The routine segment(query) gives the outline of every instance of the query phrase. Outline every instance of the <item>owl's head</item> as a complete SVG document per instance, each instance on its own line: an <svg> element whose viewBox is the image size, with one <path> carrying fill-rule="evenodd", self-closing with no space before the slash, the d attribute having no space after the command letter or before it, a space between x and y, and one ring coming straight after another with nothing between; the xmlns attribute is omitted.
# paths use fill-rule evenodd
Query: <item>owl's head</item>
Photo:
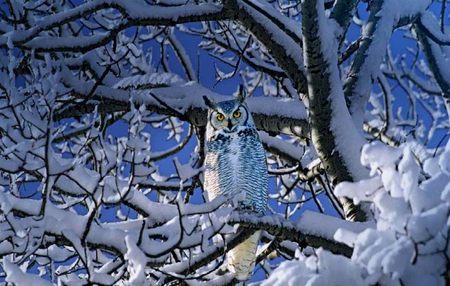
<svg viewBox="0 0 450 286"><path fill-rule="evenodd" d="M249 128L247 127L254 127L253 120L247 106L245 102L245 94L241 89L234 100L224 101L217 103L212 99L206 96L203 96L206 105L209 109L208 114L208 127L212 127L214 132L220 130L225 133L233 133L243 129L239 127Z"/></svg>

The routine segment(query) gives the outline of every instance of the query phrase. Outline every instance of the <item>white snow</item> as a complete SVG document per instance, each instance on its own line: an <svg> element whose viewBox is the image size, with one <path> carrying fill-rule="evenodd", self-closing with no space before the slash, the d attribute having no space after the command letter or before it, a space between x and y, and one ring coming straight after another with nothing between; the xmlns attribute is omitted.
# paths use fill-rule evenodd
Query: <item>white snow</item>
<svg viewBox="0 0 450 286"><path fill-rule="evenodd" d="M318 279L327 279L327 285L335 285L332 276L326 276L338 269L343 273L352 273L353 279L360 279L357 285L372 285L378 283L382 285L395 285L400 281L406 285L424 285L429 282L433 285L444 285L445 251L449 245L450 205L446 200L450 182L450 178L447 174L446 152L442 152L438 159L430 158L433 162L446 162L432 168L431 177L419 183L420 169L407 145L392 149L380 143L373 142L364 146L361 159L363 164L370 167L372 178L353 183L342 183L335 188L335 195L353 198L356 202L363 201L372 202L376 228L370 228L357 232L346 227L335 232L334 238L354 248L352 258L333 265L323 271L318 271L311 267L320 264L322 259L331 262L330 257L318 255L318 262L307 264L301 259L297 262L282 263L279 268L286 272L291 271L282 267L289 267L296 270L298 274L288 278L282 278L275 270L268 282L278 277L279 283L288 283L292 280L311 286ZM316 227L311 221L322 224L324 220L316 219L304 221L312 225L305 227L309 229ZM327 233L322 230L322 236L330 236L332 231ZM334 230L330 225L324 228ZM304 217L302 215L299 224L301 224ZM446 149L450 148L448 143Z"/></svg>
<svg viewBox="0 0 450 286"><path fill-rule="evenodd" d="M233 99L228 96L221 96L215 93L195 82L189 82L182 84L177 80L171 81L164 74L161 78L159 75L151 78L157 83L174 84L174 86L143 90L130 91L132 92L100 86L96 89L96 94L100 97L106 99L117 100L121 102L129 102L131 93L134 102L138 104L149 104L161 106L149 93L153 93L160 99L168 104L173 108L182 113L186 112L191 108L206 108L201 95L205 95L217 101ZM246 101L253 114L261 114L296 120L306 120L306 111L303 103L292 99L268 97L253 97L246 99ZM77 79L66 70L66 75L63 80L81 94L89 94L90 90L94 87L94 83L83 83ZM139 75L126 80L118 85L126 87L128 84L133 85L148 80L147 76L141 79ZM285 129L284 132L291 134L292 130ZM301 135L301 130L294 130ZM302 129L299 125L296 129Z"/></svg>
<svg viewBox="0 0 450 286"><path fill-rule="evenodd" d="M326 238L331 241L334 240L334 235L338 229L344 229L351 232L355 233L359 233L369 228L375 227L374 223L370 222L361 223L353 222L346 221L339 218L326 215L317 212L309 211L305 211L297 222L296 224L303 234L310 234L316 236Z"/></svg>
<svg viewBox="0 0 450 286"><path fill-rule="evenodd" d="M341 256L334 255L322 249L318 249L315 254L308 257L301 257L297 260L283 262L280 266L275 269L267 280L263 281L262 286L295 286L300 285L317 286L328 285L332 286L345 285L369 285L362 278L362 270L358 268L357 264Z"/></svg>
<svg viewBox="0 0 450 286"><path fill-rule="evenodd" d="M132 239L130 235L125 236L125 243L127 247L127 251L124 256L125 259L128 263L128 270L130 274L130 278L128 281L129 285L135 285L137 286L144 285L145 279L145 272L147 260L146 256L136 244L136 242Z"/></svg>
<svg viewBox="0 0 450 286"><path fill-rule="evenodd" d="M269 148L274 148L280 152L281 154L285 154L289 157L292 158L293 161L297 161L301 159L303 155L304 151L298 147L294 146L294 145L287 142L278 137L275 137L271 136L265 132L260 130L259 135L260 139L263 144Z"/></svg>
<svg viewBox="0 0 450 286"><path fill-rule="evenodd" d="M419 0L415 1L403 0L388 0L383 2L381 9L373 19L376 23L369 21L363 28L363 40L370 40L370 45L364 55L364 61L357 74L357 80L354 85L351 96L353 101L350 110L356 126L362 125L367 102L372 88L372 81L377 79L381 64L385 55L392 32L401 18L406 17L412 18L420 14L431 4L432 0Z"/></svg>
<svg viewBox="0 0 450 286"><path fill-rule="evenodd" d="M450 43L450 35L445 34L441 32L440 27L438 23L438 21L432 12L428 11L423 11L425 12L421 13L420 19L420 23L432 34L435 39L437 39L442 42L446 43Z"/></svg>
<svg viewBox="0 0 450 286"><path fill-rule="evenodd" d="M296 42L273 23L265 20L268 19L257 10L253 8L250 4L253 4L261 7L266 12L270 13L270 15L276 17L277 19L281 18L281 22L289 29L293 31L299 30L296 24L289 20L283 20L283 19L273 7L269 6L265 6L262 2L256 1L250 1L247 3L244 1L238 1L239 8L244 9L247 13L251 14L252 19L259 23L263 25L265 29L273 41L282 46L286 49L286 54L292 58L296 64L298 68L302 71L304 70L303 60L303 56L301 50Z"/></svg>
<svg viewBox="0 0 450 286"><path fill-rule="evenodd" d="M365 169L361 167L359 160L360 156L360 151L365 141L361 133L358 129L348 111L346 104L337 64L337 51L338 43L334 33L338 29L336 23L326 18L323 3L323 1L317 1L316 6L318 16L317 20L318 24L318 31L324 59L328 64L328 72L330 88L329 101L332 114L331 115L330 129L334 136L336 145L335 150L338 151L352 177L356 180L367 178L368 175ZM311 94L312 89L308 90ZM312 93L310 96L314 96Z"/></svg>
<svg viewBox="0 0 450 286"><path fill-rule="evenodd" d="M151 74L141 75L137 75L121 79L114 87L118 89L128 89L132 88L136 89L140 89L145 86L146 88L154 86L180 86L186 82L178 75L171 73L153 73Z"/></svg>
<svg viewBox="0 0 450 286"><path fill-rule="evenodd" d="M6 274L5 281L13 284L19 286L26 286L30 285L37 286L51 286L51 283L36 275L29 274L23 271L20 267L13 263L12 259L12 255L8 255L3 257L1 263Z"/></svg>

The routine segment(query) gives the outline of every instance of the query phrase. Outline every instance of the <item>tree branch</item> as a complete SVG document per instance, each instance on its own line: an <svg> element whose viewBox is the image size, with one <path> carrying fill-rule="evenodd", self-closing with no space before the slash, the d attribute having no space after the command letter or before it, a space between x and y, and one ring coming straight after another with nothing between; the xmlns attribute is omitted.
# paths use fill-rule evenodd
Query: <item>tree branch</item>
<svg viewBox="0 0 450 286"><path fill-rule="evenodd" d="M339 46L341 46L346 37L346 34L351 22L353 16L356 11L356 9L360 0L337 0L334 4L332 13L331 11L330 19L334 19L342 29L342 33L339 37Z"/></svg>
<svg viewBox="0 0 450 286"><path fill-rule="evenodd" d="M254 35L271 53L271 54L280 66L286 73L299 93L306 93L307 89L306 79L303 67L303 62L300 44L286 34L284 30L281 29L264 15L260 11L256 10L245 1L241 0L228 0L226 3L227 7L235 12L236 19ZM261 18L265 18L268 20L261 20Z"/></svg>
<svg viewBox="0 0 450 286"><path fill-rule="evenodd" d="M182 23L230 19L233 15L230 10L226 9L222 5L208 4L202 4L198 5L188 4L182 6L172 7L148 6L133 2L114 0L116 1L101 0L83 4L68 11L58 13L48 16L40 21L31 29L24 31L17 31L10 35L6 36L0 36L0 47L7 47L10 39L15 47L21 47L32 48L43 51L47 46L52 51L79 51L81 48L89 50L108 42L113 39L118 32L123 30L132 26L144 26L148 25L155 26L159 25L172 26ZM97 35L98 39L90 41L86 46L80 47L76 43L85 37L74 37L71 42L68 38L55 39L52 41L60 41L52 44L57 45L56 50L53 50L47 43L37 42L32 46L23 45L35 38L42 32L71 22L98 11L109 8L114 8L120 11L126 20L115 28L114 32L104 36ZM46 38L46 40L51 40L51 38Z"/></svg>
<svg viewBox="0 0 450 286"><path fill-rule="evenodd" d="M344 88L344 92L351 116L352 116L356 127L361 128L363 125L363 117L366 109L366 105L372 88L372 84L375 79L386 52L386 49L389 42L392 31L396 28L410 23L424 11L429 4L422 0L422 5L417 5L417 10L411 11L406 9L404 14L400 10L397 12L392 12L388 2L381 0L374 0L370 2L370 14L367 24L365 25L363 37L350 69Z"/></svg>
<svg viewBox="0 0 450 286"><path fill-rule="evenodd" d="M430 69L433 74L437 84L441 92L448 114L450 114L450 80L445 75L445 70L449 67L446 65L447 61L441 49L435 42L431 41L423 31L419 24L413 25L413 30L415 33L424 52L426 58L429 64Z"/></svg>
<svg viewBox="0 0 450 286"><path fill-rule="evenodd" d="M302 19L305 56L309 93L311 136L313 143L329 175L334 186L343 181L353 181L364 177L360 163L354 159L360 157L359 151L364 142L361 136L352 123L345 105L337 67L337 46L333 40L333 36L325 32L330 29L327 24L323 9L323 1L305 0L302 3L302 11L305 11ZM365 221L368 217L361 205L354 205L352 201L346 198L341 198L347 220ZM355 145L349 148L349 144L342 135L353 138ZM345 130L341 127L345 125Z"/></svg>
<svg viewBox="0 0 450 286"><path fill-rule="evenodd" d="M230 215L229 224L238 224L246 228L254 230L264 230L282 240L289 240L302 245L306 244L314 248L322 247L334 253L350 257L353 251L353 249L347 245L336 241L332 238L335 232L340 228L351 229L356 232L360 232L369 227L373 227L373 223L362 223L348 222L335 217L309 211L305 212L296 223L285 219L278 215L274 215L259 217L253 213L242 213L235 211ZM323 222L323 227L316 225L317 229L313 229L313 225L318 221ZM321 230L321 228L328 228Z"/></svg>
<svg viewBox="0 0 450 286"><path fill-rule="evenodd" d="M206 125L207 109L201 99L201 95L205 94L219 100L223 100L227 99L216 94L198 84L188 83L190 84L169 86L158 88L150 88L146 90L131 91L127 91L111 88L104 86L98 86L93 95L93 101L82 105L76 105L58 112L55 116L54 120L58 120L90 113L96 106L101 113L129 110L129 103L130 95L137 104L145 104L148 110L156 112L163 115L178 116L183 115L183 119L187 119L189 123L197 127ZM306 112L303 104L295 100L289 100L273 98L249 98L247 102L252 113L255 124L258 129L274 134L282 133L302 137L307 137L308 132L308 125L306 119ZM71 74L67 74L63 79L64 83L72 89L72 94L83 99L89 94L93 87L94 83L84 83L74 78ZM158 96L157 97L172 108L164 107L148 94L152 93ZM278 106L280 113L272 111L270 107L275 105Z"/></svg>

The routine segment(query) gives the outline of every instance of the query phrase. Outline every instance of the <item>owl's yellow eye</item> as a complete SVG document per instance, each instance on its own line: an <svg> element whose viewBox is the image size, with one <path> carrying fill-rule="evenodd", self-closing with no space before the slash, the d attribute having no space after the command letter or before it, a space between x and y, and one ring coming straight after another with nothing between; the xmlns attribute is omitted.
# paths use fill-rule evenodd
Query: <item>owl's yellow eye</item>
<svg viewBox="0 0 450 286"><path fill-rule="evenodd" d="M241 112L237 110L237 111L234 112L233 115L235 118L239 118L241 116Z"/></svg>
<svg viewBox="0 0 450 286"><path fill-rule="evenodd" d="M219 113L216 118L217 118L218 121L223 121L224 119L224 115Z"/></svg>

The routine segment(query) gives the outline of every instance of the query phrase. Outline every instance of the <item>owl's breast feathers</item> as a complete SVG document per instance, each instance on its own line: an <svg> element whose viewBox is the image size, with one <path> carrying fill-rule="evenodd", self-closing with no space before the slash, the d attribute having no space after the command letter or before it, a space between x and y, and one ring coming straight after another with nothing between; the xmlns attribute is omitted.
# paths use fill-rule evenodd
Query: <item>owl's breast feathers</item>
<svg viewBox="0 0 450 286"><path fill-rule="evenodd" d="M246 128L232 134L228 134L218 133L208 139L207 144L208 152L206 158L205 187L208 192L208 196L212 199L221 194L238 194L245 190L246 194L243 206L253 209L259 213L264 214L266 209L267 193L268 184L267 175L267 169L265 153L256 130L251 128Z"/></svg>

